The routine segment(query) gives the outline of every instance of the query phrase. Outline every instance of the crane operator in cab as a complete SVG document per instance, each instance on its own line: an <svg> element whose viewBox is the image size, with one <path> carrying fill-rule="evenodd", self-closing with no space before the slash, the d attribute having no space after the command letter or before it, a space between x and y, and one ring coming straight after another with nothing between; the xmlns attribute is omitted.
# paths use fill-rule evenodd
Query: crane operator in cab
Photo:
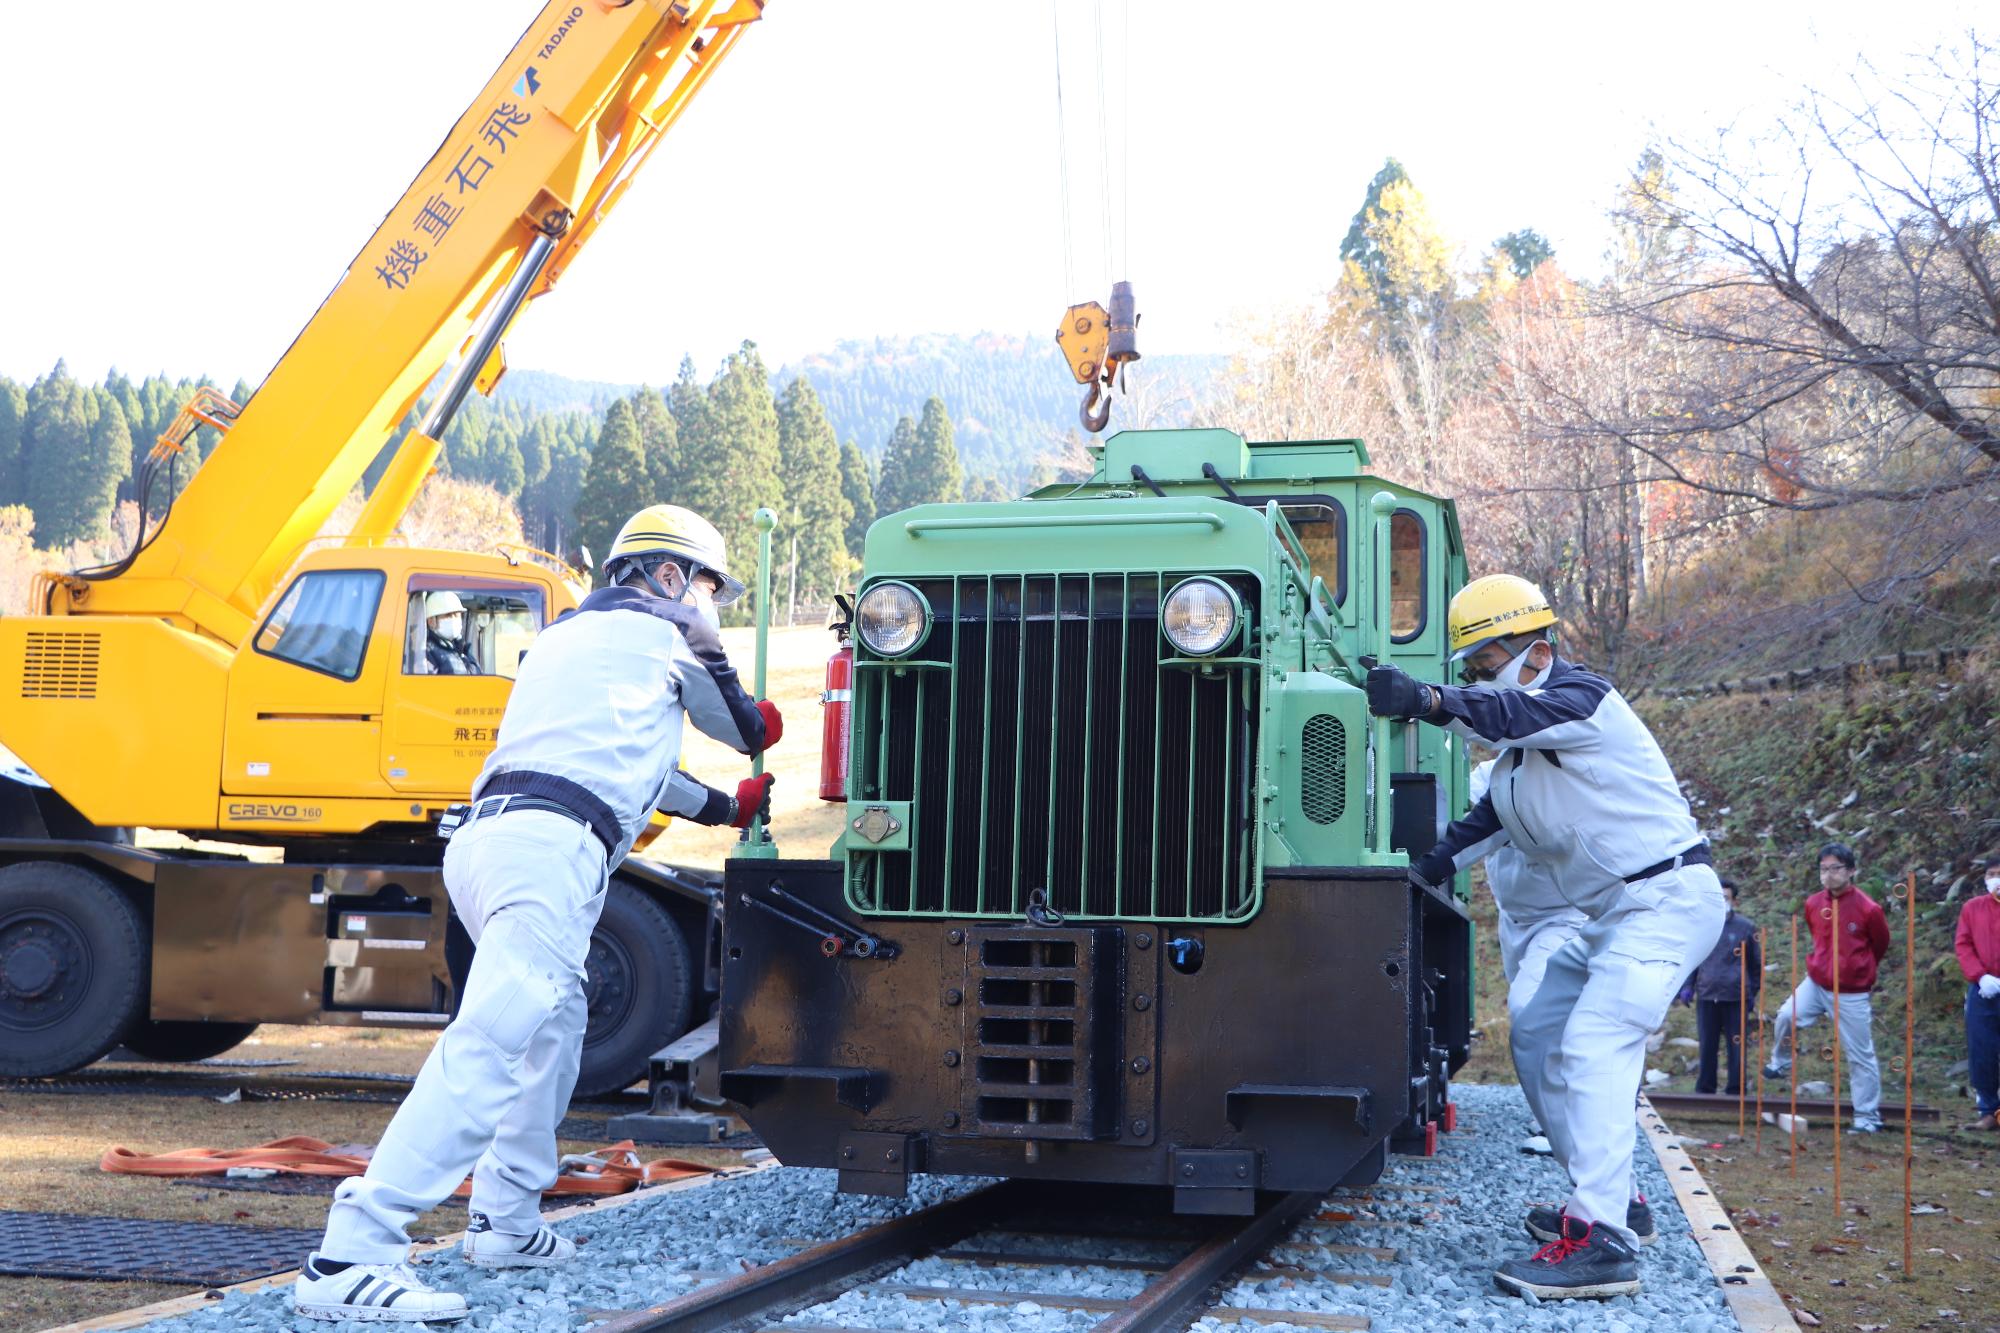
<svg viewBox="0 0 2000 1333"><path fill-rule="evenodd" d="M1369 706L1376 716L1424 720L1499 749L1489 789L1411 869L1412 876L1434 887L1505 841L1544 870L1589 923L1550 956L1542 982L1513 1024L1513 1053L1527 1099L1573 1185L1562 1207L1530 1210L1526 1228L1548 1243L1527 1258L1507 1261L1494 1274L1501 1287L1545 1299L1618 1296L1638 1292L1637 1227L1644 1205L1633 1185L1633 1100L1643 1069L1646 1037L1663 1021L1673 997L1715 944L1728 911L1709 850L1657 741L1608 680L1555 654L1556 618L1538 587L1517 576L1492 575L1467 584L1450 603L1447 638L1465 685L1436 687L1387 664L1370 669L1366 682Z"/></svg>
<svg viewBox="0 0 2000 1333"><path fill-rule="evenodd" d="M409 1224L473 1176L465 1261L488 1268L557 1266L575 1257L576 1245L540 1223L539 1196L557 1178L556 1130L575 1084L587 1015L583 967L610 877L656 809L711 823L746 823L769 802L770 775L746 780L731 798L677 774L685 721L744 754L760 753L781 739L783 721L772 703L751 699L721 649L716 606L741 594L714 525L684 508L661 504L638 512L621 530L603 567L608 583L541 632L513 687L496 744L465 806L452 807L439 829L450 837L443 864L445 887L477 947L456 1016L443 1032L361 1176L338 1186L320 1248L309 1256L294 1289L297 1313L316 1319L417 1322L459 1320L469 1313L463 1296L427 1287L407 1265Z"/></svg>
<svg viewBox="0 0 2000 1333"><path fill-rule="evenodd" d="M430 593L425 598L426 633L424 663L426 673L444 675L475 675L483 673L469 648L466 636L467 616L462 600L455 592L443 590Z"/></svg>

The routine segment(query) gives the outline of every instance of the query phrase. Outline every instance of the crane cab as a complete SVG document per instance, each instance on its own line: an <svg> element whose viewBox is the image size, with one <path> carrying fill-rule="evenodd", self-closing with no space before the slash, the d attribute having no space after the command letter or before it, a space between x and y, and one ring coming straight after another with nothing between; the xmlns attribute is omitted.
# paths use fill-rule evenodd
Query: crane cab
<svg viewBox="0 0 2000 1333"><path fill-rule="evenodd" d="M334 548L307 555L272 596L230 668L216 827L231 830L308 827L357 832L373 824L423 818L426 808L463 797L493 747L512 680L540 628L576 603L572 588L546 568L494 557L428 550ZM429 609L449 605L462 627L453 635L432 627Z"/></svg>

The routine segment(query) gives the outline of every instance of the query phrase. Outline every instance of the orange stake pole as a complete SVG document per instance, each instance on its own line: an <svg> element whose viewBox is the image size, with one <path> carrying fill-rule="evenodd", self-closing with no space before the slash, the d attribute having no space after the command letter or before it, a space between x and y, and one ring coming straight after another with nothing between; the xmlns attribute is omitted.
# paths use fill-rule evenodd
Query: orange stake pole
<svg viewBox="0 0 2000 1333"><path fill-rule="evenodd" d="M1791 1129L1790 1138L1790 1174L1795 1177L1798 1145L1797 1116L1797 967L1798 919L1795 914L1790 921L1791 935L1790 990L1787 1002L1794 1006L1794 1019L1790 1029L1790 1064L1789 1068Z"/></svg>
<svg viewBox="0 0 2000 1333"><path fill-rule="evenodd" d="M1914 911L1916 876L1913 870L1907 877L1904 887L1906 903L1906 1030L1904 1067L1905 1081L1904 1119L1905 1123L1904 1168L1905 1203L1904 1222L1904 1259L1903 1272L1906 1279L1911 1276L1913 1260L1912 1218L1913 1196L1912 1192L1913 1120L1911 1109L1913 1103L1914 953L1915 946Z"/></svg>
<svg viewBox="0 0 2000 1333"><path fill-rule="evenodd" d="M1839 896L1829 893L1828 917L1830 921L1829 952L1829 966L1833 981L1832 993L1833 1059L1832 1102L1833 1166L1833 1209L1837 1223L1841 1216L1842 1151L1841 1134L1841 1067L1842 1045L1840 1028L1841 1014L1840 966L1841 962Z"/></svg>
<svg viewBox="0 0 2000 1333"><path fill-rule="evenodd" d="M1736 1067L1738 1090L1739 1140L1745 1137L1746 1127L1747 1061L1747 949L1744 942L1740 942L1736 950L1739 961L1739 1032L1734 1035L1734 1048L1731 1053Z"/></svg>
<svg viewBox="0 0 2000 1333"><path fill-rule="evenodd" d="M1744 1068L1744 1061L1750 1052L1750 1030L1746 1025L1750 1019L1750 953L1739 940L1736 944L1736 1030L1732 1034L1736 1039L1736 1049L1730 1052L1736 1071L1736 1138L1744 1138L1744 1110L1748 1104L1744 1100L1749 1086L1745 1076L1751 1072Z"/></svg>
<svg viewBox="0 0 2000 1333"><path fill-rule="evenodd" d="M1761 1129L1764 1112L1764 1078L1763 1071L1765 1063L1764 1030L1759 1013L1756 1028L1758 1036L1756 1067L1756 1113L1754 1151L1761 1153ZM1760 951L1760 963L1764 956L1765 938L1764 930L1760 925L1757 935ZM1761 1000L1762 974L1760 970L1760 982L1759 995Z"/></svg>

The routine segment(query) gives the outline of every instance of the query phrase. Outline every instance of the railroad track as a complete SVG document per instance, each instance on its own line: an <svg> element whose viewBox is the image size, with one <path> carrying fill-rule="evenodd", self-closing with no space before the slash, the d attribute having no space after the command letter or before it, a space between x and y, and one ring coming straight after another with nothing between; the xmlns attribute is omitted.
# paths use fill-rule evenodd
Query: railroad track
<svg viewBox="0 0 2000 1333"><path fill-rule="evenodd" d="M780 1322L853 1293L866 1297L1013 1307L1021 1305L1099 1315L1092 1333L1139 1333L1184 1328L1214 1306L1220 1285L1242 1269L1304 1283L1368 1282L1387 1286L1386 1275L1319 1272L1273 1259L1295 1227L1319 1220L1351 1224L1354 1214L1328 1208L1328 1197L1309 1192L1268 1196L1251 1217L1195 1220L1158 1217L1158 1196L1131 1195L1138 1207L1097 1217L1078 1216L1073 1191L1010 1180L895 1219L707 1286L665 1304L615 1315L592 1329L601 1333L859 1333L847 1323ZM1005 1286L954 1287L892 1280L898 1271L923 1258L980 1266L990 1276L1004 1275ZM1050 1274L1090 1268L1143 1275L1141 1289L1123 1298L1048 1288ZM1328 1329L1366 1330L1371 1322L1362 1316L1229 1306L1230 1319ZM1172 1257L1136 1258L1128 1254L1092 1252L1108 1240L1146 1240L1180 1248ZM1396 1251L1375 1247L1339 1247L1349 1252L1393 1261Z"/></svg>

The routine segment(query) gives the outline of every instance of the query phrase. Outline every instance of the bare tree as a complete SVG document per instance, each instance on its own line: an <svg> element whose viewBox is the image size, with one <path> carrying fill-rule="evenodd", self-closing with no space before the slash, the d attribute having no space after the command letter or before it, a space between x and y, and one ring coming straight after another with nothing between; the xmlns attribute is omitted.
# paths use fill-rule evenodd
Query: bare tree
<svg viewBox="0 0 2000 1333"><path fill-rule="evenodd" d="M1678 481L1765 507L1818 511L1861 500L1920 502L1945 491L1990 486L2000 474L2000 193L2000 95L1991 43L1975 34L1893 79L1864 67L1841 94L1809 92L1767 132L1747 140L1727 133L1710 146L1672 145L1668 171L1640 184L1634 226L1679 228L1697 242L1689 260L1605 293L1604 312L1635 321L1686 346L1678 377L1660 382L1653 411L1597 421Z"/></svg>

